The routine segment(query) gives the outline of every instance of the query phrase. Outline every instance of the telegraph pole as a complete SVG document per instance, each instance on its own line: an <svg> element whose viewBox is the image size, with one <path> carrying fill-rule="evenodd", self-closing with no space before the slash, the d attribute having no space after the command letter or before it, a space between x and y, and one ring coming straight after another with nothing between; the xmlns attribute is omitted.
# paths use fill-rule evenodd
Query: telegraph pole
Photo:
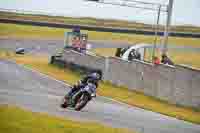
<svg viewBox="0 0 200 133"><path fill-rule="evenodd" d="M165 28L164 36L163 45L163 49L162 54L166 54L168 50L168 38L170 30L171 21L172 15L173 6L174 0L169 0L169 3L167 7L167 22Z"/></svg>
<svg viewBox="0 0 200 133"><path fill-rule="evenodd" d="M154 44L152 56L152 62L153 60L153 59L155 55L157 42L158 35L159 25L160 17L161 11L161 7L163 6L159 5L158 9L157 18L157 22L155 28L155 33Z"/></svg>

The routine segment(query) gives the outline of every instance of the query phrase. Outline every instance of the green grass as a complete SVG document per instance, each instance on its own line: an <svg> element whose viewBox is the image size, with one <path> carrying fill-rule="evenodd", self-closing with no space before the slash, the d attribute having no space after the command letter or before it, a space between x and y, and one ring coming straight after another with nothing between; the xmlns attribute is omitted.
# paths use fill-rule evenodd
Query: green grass
<svg viewBox="0 0 200 133"><path fill-rule="evenodd" d="M187 121L194 123L200 124L200 109L183 107L178 106L167 103L168 102L161 101L152 97L144 95L143 93L139 93L134 91L131 91L126 88L122 87L118 87L113 85L109 83L101 83L97 92L99 95L109 97L128 104L134 106L149 110L170 116ZM27 55L23 56L19 55L17 56L11 52L7 51L7 52L3 51L1 52L0 53L0 58L8 59L12 59L15 60L18 64L22 64L53 77L59 80L61 80L71 85L75 83L80 79L80 75L73 71L69 69L61 69L60 67L56 67L53 65L48 64L48 58L43 56L37 56ZM117 92L118 93L113 93L113 92Z"/></svg>
<svg viewBox="0 0 200 133"><path fill-rule="evenodd" d="M142 30L154 30L152 27L152 25L140 23L124 21L122 20L102 19L90 18L86 17L78 18L67 17L55 16L39 15L25 14L14 13L4 12L0 12L1 19L2 18L7 18L27 20L41 21L57 23L64 23L81 25L98 26L108 27L121 28L137 29ZM200 28L199 27L191 26L187 26L181 25L183 26L172 26L171 29L172 31L179 32L187 32L198 33L200 32ZM159 26L160 30L163 30L164 28L163 26Z"/></svg>
<svg viewBox="0 0 200 133"><path fill-rule="evenodd" d="M14 24L6 24L0 23L0 36L2 37L19 38L40 39L47 39L45 38L54 39L63 39L64 37L64 31L68 31L67 30L55 28L43 27L27 26L18 25Z"/></svg>
<svg viewBox="0 0 200 133"><path fill-rule="evenodd" d="M112 128L102 125L95 123L91 123L74 121L60 118L56 117L49 116L46 114L40 113L36 113L21 109L20 108L6 105L0 105L0 119L1 117L0 126L0 132L3 133L130 133L130 131L123 129Z"/></svg>
<svg viewBox="0 0 200 133"><path fill-rule="evenodd" d="M22 25L10 24L6 24L0 23L0 36L10 38L8 37L19 38L23 38L48 39L64 39L64 31L70 31L70 29L54 28L45 27L33 26ZM130 34L124 34L108 32L104 32L88 31L84 30L81 32L86 33L89 35L89 40L100 40L111 41L124 42L128 42L133 44L138 43L152 43L153 45L154 37L155 36L149 36ZM191 46L200 47L200 40L196 38L186 38L170 37L169 40L169 44L180 45L187 46ZM158 41L159 43L161 40L161 38L159 38Z"/></svg>
<svg viewBox="0 0 200 133"><path fill-rule="evenodd" d="M200 51L198 52L192 52L176 51L173 51L169 52L170 57L172 58L175 63L176 61L176 64L180 64L190 66L188 67L192 67L196 69L200 69L200 60L199 62L200 56Z"/></svg>

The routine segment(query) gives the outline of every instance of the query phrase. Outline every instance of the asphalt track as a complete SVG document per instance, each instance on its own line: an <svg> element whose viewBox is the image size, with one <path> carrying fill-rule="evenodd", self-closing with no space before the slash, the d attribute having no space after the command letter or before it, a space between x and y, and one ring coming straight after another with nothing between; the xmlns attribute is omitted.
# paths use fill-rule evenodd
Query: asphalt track
<svg viewBox="0 0 200 133"><path fill-rule="evenodd" d="M15 49L20 47L25 48L27 53L34 54L40 54L51 55L55 54L61 49L63 49L64 45L63 40L43 39L25 39L19 38L21 39L11 38L0 38L0 48L8 49L11 50L15 50ZM122 48L134 45L134 44L123 42L102 41L101 41L100 40L98 41L89 41L88 43L92 45L92 48ZM177 46L171 45L173 46L169 46L170 51L175 50L176 52L178 51L183 52L195 52L199 53L200 51L200 47L195 47L185 46ZM187 48L187 51L186 50Z"/></svg>
<svg viewBox="0 0 200 133"><path fill-rule="evenodd" d="M114 127L126 128L137 131L143 133L200 133L200 125L197 125L165 116L160 114L133 107L106 99L102 97L98 97L89 103L87 107L82 110L84 111L78 112L71 110L60 109L59 105L63 95L67 92L69 87L61 82L55 80L47 77L42 74L27 69L12 62L4 60L0 60L0 104L13 104L31 110L35 112L43 112L48 113L52 115L83 121L93 121L108 125Z"/></svg>
<svg viewBox="0 0 200 133"><path fill-rule="evenodd" d="M38 54L39 53L47 54L51 55L56 53L56 49L57 50L63 49L64 45L64 44L63 40L43 39L25 39L19 38L21 39L11 38L0 38L0 48L10 49L11 50L15 50L15 49L20 47L25 48L28 53ZM92 48L114 48L127 47L133 45L133 44L121 42L102 41L89 41L88 43L92 45Z"/></svg>

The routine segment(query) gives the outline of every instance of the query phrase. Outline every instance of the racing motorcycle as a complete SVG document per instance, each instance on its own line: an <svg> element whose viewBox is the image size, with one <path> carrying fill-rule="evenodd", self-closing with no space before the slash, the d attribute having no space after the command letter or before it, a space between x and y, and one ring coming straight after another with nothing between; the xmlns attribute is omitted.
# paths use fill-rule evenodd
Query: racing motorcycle
<svg viewBox="0 0 200 133"><path fill-rule="evenodd" d="M70 107L76 109L74 110L79 111L85 107L89 101L91 101L95 96L96 98L96 85L92 83L86 83L88 84L84 87L80 88L80 90L71 96L69 98L68 94L64 96L63 103L62 101L61 107L64 108Z"/></svg>

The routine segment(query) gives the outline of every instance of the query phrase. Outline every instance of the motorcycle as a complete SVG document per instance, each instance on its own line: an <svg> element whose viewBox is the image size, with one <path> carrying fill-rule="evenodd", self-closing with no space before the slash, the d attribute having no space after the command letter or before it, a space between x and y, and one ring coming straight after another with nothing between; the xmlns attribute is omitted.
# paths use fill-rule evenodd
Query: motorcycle
<svg viewBox="0 0 200 133"><path fill-rule="evenodd" d="M84 87L80 88L80 90L70 97L69 98L68 94L64 96L63 103L62 101L61 107L64 108L71 107L75 109L77 111L79 111L85 107L89 101L91 101L95 96L96 98L96 86L94 84L90 83L89 83Z"/></svg>

